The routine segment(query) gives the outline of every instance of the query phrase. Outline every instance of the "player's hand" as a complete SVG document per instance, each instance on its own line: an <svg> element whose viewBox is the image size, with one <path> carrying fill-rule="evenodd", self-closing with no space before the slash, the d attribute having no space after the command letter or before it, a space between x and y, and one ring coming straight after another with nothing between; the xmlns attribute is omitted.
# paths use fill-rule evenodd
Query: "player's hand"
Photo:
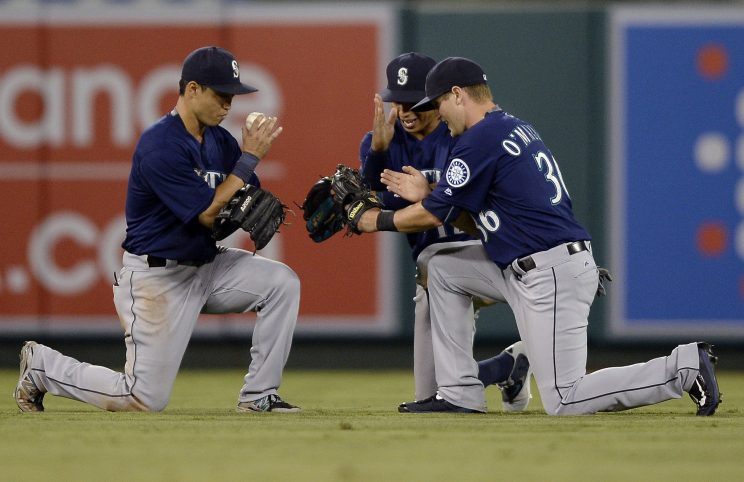
<svg viewBox="0 0 744 482"><path fill-rule="evenodd" d="M607 283L613 281L613 278L611 274L608 269L598 266L597 265L598 273L598 287L595 295L596 297L607 296Z"/></svg>
<svg viewBox="0 0 744 482"><path fill-rule="evenodd" d="M274 141L282 133L283 127L277 127L277 117L259 115L252 123L249 129L244 122L242 129L242 151L250 153L261 159L266 155Z"/></svg>
<svg viewBox="0 0 744 482"><path fill-rule="evenodd" d="M421 201L429 195L431 189L424 175L416 169L410 166L403 166L403 172L399 172L386 169L381 173L381 182L387 186L387 190L396 194L408 201L414 203Z"/></svg>
<svg viewBox="0 0 744 482"><path fill-rule="evenodd" d="M391 108L389 114L385 117L384 106L384 102L379 94L375 94L374 101L374 115L371 145L372 150L380 152L387 150L394 134L394 127L398 113L395 107Z"/></svg>

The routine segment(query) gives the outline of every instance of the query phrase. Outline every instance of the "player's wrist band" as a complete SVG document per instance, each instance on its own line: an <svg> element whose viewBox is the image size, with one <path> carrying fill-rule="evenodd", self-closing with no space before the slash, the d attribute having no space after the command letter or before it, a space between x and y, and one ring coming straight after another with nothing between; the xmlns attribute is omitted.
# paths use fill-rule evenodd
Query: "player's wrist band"
<svg viewBox="0 0 744 482"><path fill-rule="evenodd" d="M251 153L243 152L236 164L232 172L235 175L241 179L246 183L248 183L256 168L259 162L259 158L252 154Z"/></svg>
<svg viewBox="0 0 744 482"><path fill-rule="evenodd" d="M378 214L376 221L376 227L377 231L398 231L394 223L394 215L395 211L391 210L381 210Z"/></svg>

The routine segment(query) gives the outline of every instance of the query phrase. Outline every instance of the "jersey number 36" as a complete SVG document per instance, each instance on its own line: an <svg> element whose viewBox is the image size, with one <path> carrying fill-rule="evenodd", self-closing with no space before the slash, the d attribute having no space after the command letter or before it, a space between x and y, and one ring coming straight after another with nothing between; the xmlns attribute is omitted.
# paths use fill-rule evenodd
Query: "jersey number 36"
<svg viewBox="0 0 744 482"><path fill-rule="evenodd" d="M563 198L563 193L568 197L568 192L565 186L560 169L556 161L548 154L542 151L539 151L532 156L538 169L544 176L547 182L550 182L555 187L555 194L550 197L550 201L552 205L556 205L560 203ZM499 228L501 223L497 214L492 210L484 210L479 213L477 227L483 235L484 241L488 241L488 234L496 232Z"/></svg>

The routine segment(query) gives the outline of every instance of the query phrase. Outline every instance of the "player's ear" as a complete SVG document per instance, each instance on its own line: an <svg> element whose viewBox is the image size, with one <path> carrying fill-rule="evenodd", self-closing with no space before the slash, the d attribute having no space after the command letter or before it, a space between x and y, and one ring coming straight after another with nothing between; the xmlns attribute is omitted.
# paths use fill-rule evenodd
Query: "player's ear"
<svg viewBox="0 0 744 482"><path fill-rule="evenodd" d="M195 95L198 91L202 89L202 88L197 82L193 81L189 81L186 85L185 88L185 92L186 94L191 96Z"/></svg>
<svg viewBox="0 0 744 482"><path fill-rule="evenodd" d="M457 86L453 86L451 90L451 91L455 98L455 105L460 105L462 102L463 91L461 87Z"/></svg>

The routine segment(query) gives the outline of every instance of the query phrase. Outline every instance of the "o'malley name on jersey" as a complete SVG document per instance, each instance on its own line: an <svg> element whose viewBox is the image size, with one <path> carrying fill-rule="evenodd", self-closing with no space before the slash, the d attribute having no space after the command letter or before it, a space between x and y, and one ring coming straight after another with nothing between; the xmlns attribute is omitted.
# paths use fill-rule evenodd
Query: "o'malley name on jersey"
<svg viewBox="0 0 744 482"><path fill-rule="evenodd" d="M502 142L502 147L510 154L514 156L520 155L522 151L522 148L526 148L531 142L543 140L532 126L525 124L521 124L513 129Z"/></svg>

